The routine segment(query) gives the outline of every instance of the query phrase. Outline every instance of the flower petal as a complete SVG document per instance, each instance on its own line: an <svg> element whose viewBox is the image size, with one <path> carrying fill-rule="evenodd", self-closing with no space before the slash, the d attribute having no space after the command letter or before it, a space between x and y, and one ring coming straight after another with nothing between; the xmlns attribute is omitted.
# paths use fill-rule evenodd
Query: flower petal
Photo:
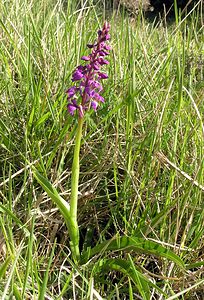
<svg viewBox="0 0 204 300"><path fill-rule="evenodd" d="M77 108L77 107L73 105L70 103L69 103L67 107L68 108L68 112L71 113L69 114L73 116L75 111Z"/></svg>
<svg viewBox="0 0 204 300"><path fill-rule="evenodd" d="M90 57L86 56L82 56L81 59L81 60L88 61L90 60Z"/></svg>
<svg viewBox="0 0 204 300"><path fill-rule="evenodd" d="M95 93L94 97L97 101L104 102L105 101L103 97L97 93Z"/></svg>
<svg viewBox="0 0 204 300"><path fill-rule="evenodd" d="M98 106L98 102L97 101L93 101L91 102L91 106L96 112L96 110Z"/></svg>
<svg viewBox="0 0 204 300"><path fill-rule="evenodd" d="M110 64L108 63L110 62L102 58L100 58L97 60L100 65Z"/></svg>
<svg viewBox="0 0 204 300"><path fill-rule="evenodd" d="M83 78L84 77L83 73L78 70L76 70L73 75L72 80L73 81L77 81Z"/></svg>
<svg viewBox="0 0 204 300"><path fill-rule="evenodd" d="M98 72L98 78L101 79L107 79L108 77L108 75L104 73Z"/></svg>
<svg viewBox="0 0 204 300"><path fill-rule="evenodd" d="M73 86L74 87L71 87L66 91L68 95L68 98L70 98L74 96L77 90L77 87Z"/></svg>

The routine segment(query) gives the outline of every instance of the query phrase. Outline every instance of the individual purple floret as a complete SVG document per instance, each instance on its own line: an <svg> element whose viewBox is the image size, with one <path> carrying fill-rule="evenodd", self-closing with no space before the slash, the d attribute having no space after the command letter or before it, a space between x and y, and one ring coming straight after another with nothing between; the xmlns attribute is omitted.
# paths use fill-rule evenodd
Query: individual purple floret
<svg viewBox="0 0 204 300"><path fill-rule="evenodd" d="M74 86L70 87L67 91L68 99L68 111L70 115L74 115L75 111L78 111L79 117L83 117L85 111L91 107L95 110L97 109L99 102L104 102L104 98L99 94L103 89L100 80L108 78L108 75L102 72L101 71L101 67L110 63L103 57L109 55L108 50L111 50L111 47L106 43L110 38L109 32L110 30L110 25L106 22L105 22L102 29L98 31L98 38L96 43L87 45L88 48L92 49L92 52L87 56L82 56L81 60L88 62L86 65L81 65L76 68L72 75L72 82L76 82ZM77 101L79 94L81 101Z"/></svg>

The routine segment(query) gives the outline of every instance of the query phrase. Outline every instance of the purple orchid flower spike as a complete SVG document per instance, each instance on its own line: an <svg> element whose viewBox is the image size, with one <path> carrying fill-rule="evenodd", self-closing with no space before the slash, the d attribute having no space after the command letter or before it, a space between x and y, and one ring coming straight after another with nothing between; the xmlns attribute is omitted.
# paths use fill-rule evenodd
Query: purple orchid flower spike
<svg viewBox="0 0 204 300"><path fill-rule="evenodd" d="M72 86L67 90L68 104L68 112L73 116L77 110L80 118L84 116L85 111L92 108L96 111L100 102L104 102L104 98L100 94L103 89L100 81L109 77L106 73L101 72L101 68L110 62L104 58L110 53L107 51L112 49L107 43L110 38L109 32L110 30L110 25L106 22L105 22L102 29L98 31L98 38L96 43L92 44L88 44L87 47L93 51L87 56L82 56L80 60L87 62L87 64L78 66L74 71L72 77L72 82L75 82L76 85ZM80 96L81 102L77 103L78 95Z"/></svg>

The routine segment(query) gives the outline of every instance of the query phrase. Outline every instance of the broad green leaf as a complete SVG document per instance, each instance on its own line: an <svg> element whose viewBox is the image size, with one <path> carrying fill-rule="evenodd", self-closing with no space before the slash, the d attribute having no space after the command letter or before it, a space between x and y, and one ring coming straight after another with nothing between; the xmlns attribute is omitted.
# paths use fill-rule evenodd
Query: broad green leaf
<svg viewBox="0 0 204 300"><path fill-rule="evenodd" d="M142 274L135 266L133 268L132 262L121 259L106 259L100 261L100 266L99 266L97 271L100 272L108 272L111 270L115 270L120 272L124 274L133 281L141 295L143 300L149 300L150 298L150 287L157 289L160 293L166 296L167 296L164 292L151 281Z"/></svg>
<svg viewBox="0 0 204 300"><path fill-rule="evenodd" d="M87 260L97 254L109 251L134 251L145 254L152 255L159 257L163 257L170 260L174 262L179 266L183 268L184 268L184 264L182 260L172 251L153 241L148 240L141 238L124 236L118 237L118 236L110 240L106 241L105 241L91 249L89 249L83 253L82 258L82 263L87 262Z"/></svg>
<svg viewBox="0 0 204 300"><path fill-rule="evenodd" d="M68 203L61 197L53 185L43 176L35 169L33 167L34 173L33 171L34 176L38 182L42 187L51 199L57 206L62 214L66 222L67 223L70 218L70 207Z"/></svg>
<svg viewBox="0 0 204 300"><path fill-rule="evenodd" d="M78 226L77 224L70 215L70 207L68 203L61 197L57 191L49 181L43 176L33 167L33 172L34 176L39 183L46 192L51 199L56 205L59 209L61 213L64 218L66 225L67 226L71 241L70 240L70 245L73 253L77 253L75 256L79 255L78 252L78 245L79 241Z"/></svg>

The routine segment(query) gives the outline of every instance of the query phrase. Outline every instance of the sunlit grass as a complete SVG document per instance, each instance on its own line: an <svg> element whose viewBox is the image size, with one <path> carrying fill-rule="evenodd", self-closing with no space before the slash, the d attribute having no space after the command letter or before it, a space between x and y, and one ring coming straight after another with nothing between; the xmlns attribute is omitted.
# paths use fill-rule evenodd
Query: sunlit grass
<svg viewBox="0 0 204 300"><path fill-rule="evenodd" d="M75 121L68 114L66 108L67 102L65 92L70 85L72 71L79 62L81 54L86 52L86 44L93 40L95 32L102 25L106 12L88 3L82 8L75 8L73 3L46 1L13 1L0 4L0 62L0 93L0 134L1 177L0 188L0 254L0 289L1 299L92 299L92 294L97 299L147 299L151 293L153 299L190 299L203 294L202 282L203 270L202 254L204 225L203 199L204 179L204 126L203 122L204 56L204 33L199 13L201 1L189 16L182 19L178 16L172 24L150 23L140 14L134 20L123 14L110 13L106 16L111 24L112 48L108 78L103 96L107 100L97 114L88 114L84 130L81 153L80 189L78 214L81 237L81 248L92 247L119 234L156 241L175 252L185 264L186 271L165 259L134 251L108 254L99 253L84 266L76 267L71 259L67 231L61 215L33 177L31 164L55 186L65 200L69 201L71 183L70 178L74 137L76 129ZM131 267L131 274L102 269L108 259L121 260L124 255ZM179 298L173 295L183 291L184 295Z"/></svg>

